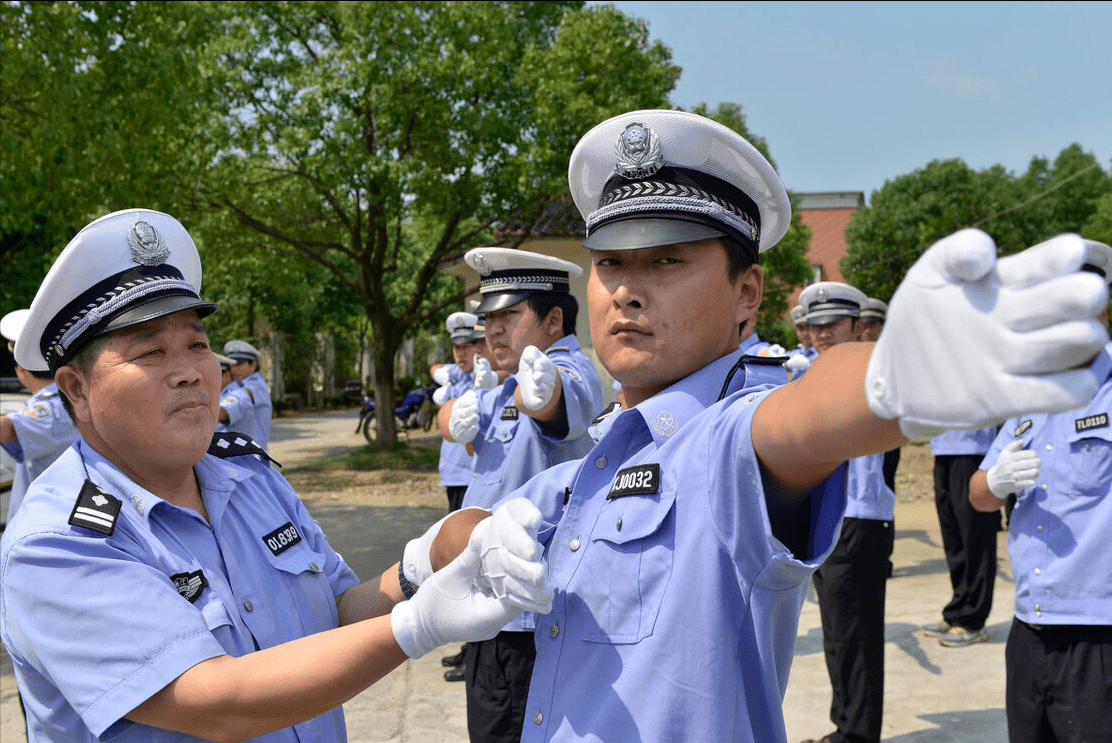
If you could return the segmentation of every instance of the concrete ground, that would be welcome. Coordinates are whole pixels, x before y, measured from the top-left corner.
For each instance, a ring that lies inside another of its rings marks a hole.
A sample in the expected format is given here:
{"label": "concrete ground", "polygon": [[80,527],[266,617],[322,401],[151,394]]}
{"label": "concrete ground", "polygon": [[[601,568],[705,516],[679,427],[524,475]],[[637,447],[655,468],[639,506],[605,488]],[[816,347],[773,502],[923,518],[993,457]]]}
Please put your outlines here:
{"label": "concrete ground", "polygon": [[[1007,739],[1004,711],[1004,644],[1012,616],[1014,587],[1001,532],[995,602],[988,624],[989,642],[953,650],[918,632],[918,625],[937,619],[951,592],[935,511],[929,491],[931,458],[923,445],[904,448],[898,480],[893,578],[888,582],[886,612],[886,666],[883,740],[892,743],[996,743]],[[463,743],[467,742],[464,685],[443,681],[440,657],[458,649],[454,645],[407,663],[345,705],[350,742],[355,743]],[[306,504],[359,574],[365,577],[395,561],[403,541],[443,514],[442,510],[420,506],[351,508],[340,503],[312,500]],[[822,636],[818,608],[812,591],[801,614],[795,657],[784,705],[789,743],[820,737],[834,728],[829,722],[830,687],[822,652]],[[322,448],[331,456],[364,443],[354,432],[356,414],[352,410],[275,421],[272,451],[286,466],[310,460]],[[0,653],[0,740],[13,743],[25,735],[9,658]]]}

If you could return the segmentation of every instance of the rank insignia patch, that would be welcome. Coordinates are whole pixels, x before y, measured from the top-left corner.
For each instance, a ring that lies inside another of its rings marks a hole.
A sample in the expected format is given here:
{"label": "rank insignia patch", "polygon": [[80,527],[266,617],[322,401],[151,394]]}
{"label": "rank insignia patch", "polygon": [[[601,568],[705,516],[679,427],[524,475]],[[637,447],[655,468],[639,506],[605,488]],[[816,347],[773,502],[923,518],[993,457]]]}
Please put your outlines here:
{"label": "rank insignia patch", "polygon": [[624,469],[617,472],[611,491],[607,496],[607,500],[630,495],[656,494],[660,490],[660,466],[657,462]]}
{"label": "rank insignia patch", "polygon": [[208,582],[201,569],[188,573],[184,572],[169,576],[175,588],[180,595],[191,603],[195,603],[204,588],[208,586]]}
{"label": "rank insignia patch", "polygon": [[122,501],[96,486],[91,481],[86,480],[81,490],[68,524],[87,528],[109,536],[113,534],[116,521],[121,507]]}

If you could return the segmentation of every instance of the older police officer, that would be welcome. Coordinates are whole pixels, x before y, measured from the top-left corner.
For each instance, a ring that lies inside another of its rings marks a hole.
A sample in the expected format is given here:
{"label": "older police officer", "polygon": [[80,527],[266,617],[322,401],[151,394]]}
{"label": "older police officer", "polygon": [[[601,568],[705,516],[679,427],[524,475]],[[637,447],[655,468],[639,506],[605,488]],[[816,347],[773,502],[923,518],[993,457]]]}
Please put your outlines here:
{"label": "older police officer", "polygon": [[[130,210],[105,216],[84,228],[62,252],[40,288],[16,348],[21,365],[50,368],[83,437],[32,484],[20,510],[0,541],[0,634],[11,656],[25,707],[30,741],[187,740],[343,741],[345,737],[341,704],[404,661],[448,642],[488,637],[522,610],[544,608],[548,592],[528,526],[537,513],[519,499],[474,532],[458,560],[427,580],[416,594],[396,566],[362,585],[330,544],[284,479],[263,460],[263,451],[238,435],[215,435],[220,371],[200,319],[217,308],[199,298],[200,264],[192,239],[174,218],[150,210]],[[473,583],[489,559],[499,559],[498,577],[513,575],[516,594],[484,595]]]}
{"label": "older police officer", "polygon": [[[747,386],[739,348],[739,324],[754,317],[764,286],[758,253],[775,245],[789,226],[790,202],[771,165],[739,134],[703,117],[679,111],[637,111],[603,122],[584,136],[573,153],[568,174],[573,197],[586,221],[593,260],[587,293],[592,337],[601,362],[622,385],[623,410],[600,421],[593,430],[596,446],[584,459],[551,467],[520,489],[546,514],[540,532],[557,592],[552,611],[537,619],[536,657],[522,739],[526,741],[784,741],[782,706],[800,609],[812,572],[834,546],[845,505],[843,461],[892,448],[910,437],[925,441],[945,428],[986,426],[1038,398],[1049,408],[1066,409],[1093,396],[1093,374],[1072,368],[1092,358],[1107,340],[1107,331],[1093,319],[1108,296],[1102,281],[1080,273],[1082,242],[1072,235],[997,262],[990,237],[966,230],[934,245],[914,266],[890,304],[888,327],[877,344],[846,343],[823,354],[800,380],[774,389]],[[465,511],[450,518],[431,550],[464,524]]]}

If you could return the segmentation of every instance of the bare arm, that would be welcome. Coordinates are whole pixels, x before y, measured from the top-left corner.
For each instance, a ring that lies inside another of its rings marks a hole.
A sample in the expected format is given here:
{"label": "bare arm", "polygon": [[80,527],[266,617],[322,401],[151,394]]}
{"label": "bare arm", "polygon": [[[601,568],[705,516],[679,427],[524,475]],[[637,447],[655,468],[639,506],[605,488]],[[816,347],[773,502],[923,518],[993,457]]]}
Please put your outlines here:
{"label": "bare arm", "polygon": [[440,407],[437,416],[437,426],[439,431],[444,439],[453,443],[457,443],[451,435],[449,431],[449,423],[451,416],[451,411],[455,401],[455,397]]}
{"label": "bare arm", "polygon": [[541,423],[555,422],[558,418],[565,417],[563,406],[562,376],[557,369],[552,397],[544,407],[538,410],[531,410],[524,406],[520,384],[514,391],[514,404],[521,413],[530,417]]}
{"label": "bare arm", "polygon": [[983,470],[978,470],[972,475],[969,486],[969,497],[970,503],[976,510],[984,512],[992,512],[998,510],[1004,503],[994,495],[988,487],[987,472]]}
{"label": "bare arm", "polygon": [[0,441],[14,441],[18,440],[15,430],[15,427],[7,416],[0,416]]}
{"label": "bare arm", "polygon": [[764,470],[774,481],[768,491],[771,505],[788,505],[804,497],[847,460],[896,448],[906,443],[897,421],[879,418],[869,409],[865,394],[865,373],[873,347],[873,343],[845,343],[832,348],[818,357],[802,378],[771,393],[754,414],[752,429],[753,446]]}

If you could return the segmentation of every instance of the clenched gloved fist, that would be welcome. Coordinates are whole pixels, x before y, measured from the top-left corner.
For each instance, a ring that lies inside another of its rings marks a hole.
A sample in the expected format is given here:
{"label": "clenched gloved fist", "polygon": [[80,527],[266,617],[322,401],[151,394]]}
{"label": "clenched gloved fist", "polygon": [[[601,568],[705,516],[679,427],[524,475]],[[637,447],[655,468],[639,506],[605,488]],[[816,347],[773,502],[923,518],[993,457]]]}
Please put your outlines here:
{"label": "clenched gloved fist", "polygon": [[1009,494],[1034,486],[1038,475],[1041,461],[1035,451],[1023,449],[1023,440],[1015,440],[1002,449],[996,463],[987,472],[987,482],[990,490],[999,500],[1005,500]]}
{"label": "clenched gloved fist", "polygon": [[521,392],[522,400],[525,407],[531,410],[539,410],[545,407],[551,400],[555,390],[557,370],[549,358],[535,346],[529,346],[524,349],[519,362],[519,368],[515,377]]}
{"label": "clenched gloved fist", "polygon": [[549,613],[554,593],[545,580],[546,570],[542,557],[543,549],[537,541],[537,534],[542,515],[532,502],[524,498],[514,498],[499,506],[490,517],[478,523],[472,536],[479,535],[482,562],[476,582],[484,593],[506,600],[524,610]]}
{"label": "clenched gloved fist", "polygon": [[497,374],[493,371],[489,362],[487,359],[480,357],[476,354],[473,359],[473,389],[490,389],[498,386],[499,382]]}
{"label": "clenched gloved fist", "polygon": [[1027,412],[1058,412],[1082,406],[1094,397],[1098,382],[1086,366],[1108,341],[1108,330],[1095,319],[1108,302],[1107,286],[1098,275],[1080,272],[1086,248],[1079,235],[1062,235],[1014,255],[997,260],[994,240],[980,230],[966,229],[938,241],[912,266],[890,302],[885,326],[874,348],[866,376],[866,396],[871,410],[881,418],[899,419],[901,431],[910,439],[926,441],[949,429],[977,429]]}
{"label": "clenched gloved fist", "polygon": [[450,390],[450,386],[440,386],[433,392],[432,399],[435,404],[442,407],[449,398]]}
{"label": "clenched gloved fist", "polygon": [[797,353],[790,356],[783,366],[792,373],[792,377],[795,378],[810,366],[811,360],[803,353]]}
{"label": "clenched gloved fist", "polygon": [[455,400],[450,415],[448,428],[451,436],[457,443],[464,444],[470,443],[478,433],[479,425],[478,399],[474,390],[469,390]]}
{"label": "clenched gloved fist", "polygon": [[451,373],[448,365],[442,365],[435,370],[432,375],[433,380],[440,386],[449,386],[451,379]]}
{"label": "clenched gloved fist", "polygon": [[421,586],[413,598],[395,605],[391,613],[391,627],[395,638],[402,650],[412,658],[419,658],[435,648],[453,642],[486,640],[493,637],[509,622],[521,614],[522,609],[513,602],[484,594],[475,583],[481,562],[480,551],[480,539],[473,533],[465,550],[448,565],[428,578]]}

